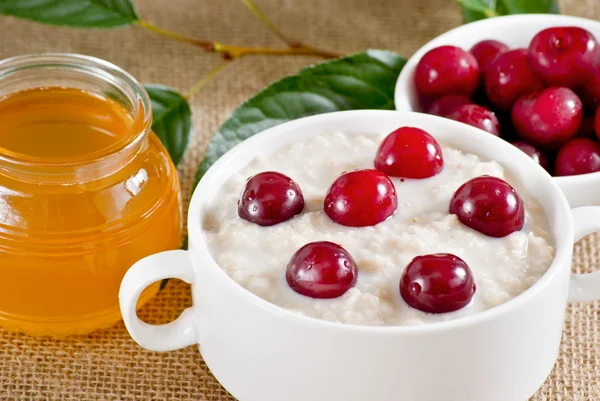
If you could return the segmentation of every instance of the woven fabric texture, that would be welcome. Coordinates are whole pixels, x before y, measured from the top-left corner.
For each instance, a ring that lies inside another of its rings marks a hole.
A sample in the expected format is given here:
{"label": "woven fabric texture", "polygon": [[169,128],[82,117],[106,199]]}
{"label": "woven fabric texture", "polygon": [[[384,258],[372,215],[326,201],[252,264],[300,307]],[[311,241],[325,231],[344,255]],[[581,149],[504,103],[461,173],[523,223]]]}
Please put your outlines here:
{"label": "woven fabric texture", "polygon": [[[121,323],[115,327],[89,335],[60,340],[30,337],[0,331],[0,400],[234,400],[212,377],[195,346],[169,353],[155,353],[143,350],[132,341]],[[460,24],[460,12],[455,0],[256,0],[266,14],[289,35],[318,47],[351,53],[369,48],[391,49],[407,56],[431,38]],[[204,53],[192,45],[172,41],[135,27],[96,31],[51,27],[0,16],[0,59],[21,54],[51,51],[83,53],[108,60],[126,69],[143,82],[157,82],[185,91],[221,61],[218,55]],[[252,56],[232,62],[192,100],[194,119],[194,137],[180,169],[186,204],[189,199],[194,174],[210,137],[238,104],[275,79],[288,75],[318,59],[308,57],[282,57]],[[136,0],[141,15],[156,25],[194,37],[241,45],[283,46],[238,0],[201,1],[195,0]],[[569,307],[560,356],[552,375],[532,401],[585,401],[600,400],[600,303],[574,304]],[[155,323],[171,321],[191,302],[189,288],[175,279],[141,311],[144,320]],[[600,257],[600,237],[593,235],[581,241],[575,248],[574,269],[579,272],[596,270]],[[600,0],[562,0],[562,13],[600,19]]]}

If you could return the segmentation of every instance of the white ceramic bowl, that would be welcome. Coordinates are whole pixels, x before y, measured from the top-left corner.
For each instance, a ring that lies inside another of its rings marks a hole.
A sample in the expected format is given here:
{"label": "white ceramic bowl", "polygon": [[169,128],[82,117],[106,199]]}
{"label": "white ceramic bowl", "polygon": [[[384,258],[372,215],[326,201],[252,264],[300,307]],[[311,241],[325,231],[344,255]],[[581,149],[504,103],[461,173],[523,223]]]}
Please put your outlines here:
{"label": "white ceramic bowl", "polygon": [[[395,106],[398,111],[422,111],[419,104],[414,83],[414,76],[416,67],[419,61],[425,53],[433,48],[443,45],[452,45],[460,47],[468,51],[473,45],[482,40],[489,39],[500,40],[512,48],[526,48],[533,37],[542,29],[555,26],[576,26],[584,28],[593,33],[600,41],[600,22],[571,16],[543,14],[537,15],[529,14],[498,17],[479,21],[464,25],[449,31],[433,39],[413,54],[406,64],[398,78],[395,90]],[[554,178],[565,194],[571,207],[576,207],[590,205],[600,205],[600,172],[585,175]]]}
{"label": "white ceramic bowl", "polygon": [[[166,351],[197,344],[208,367],[225,388],[241,401],[440,401],[525,401],[540,387],[552,369],[558,353],[568,296],[574,300],[600,299],[600,274],[579,276],[571,274],[572,247],[575,240],[600,228],[600,207],[588,207],[571,210],[559,187],[543,169],[513,146],[491,135],[482,135],[479,130],[450,120],[418,113],[402,113],[391,111],[352,111],[326,114],[300,119],[271,128],[245,141],[230,151],[209,169],[195,191],[189,211],[189,251],[170,251],[149,257],[135,264],[126,274],[121,286],[120,301],[124,321],[134,340],[149,350]],[[389,132],[403,125],[423,127],[442,143],[497,160],[506,168],[508,174],[539,201],[548,220],[556,257],[546,274],[526,292],[499,306],[465,318],[420,326],[375,327],[338,324],[302,316],[269,303],[241,287],[220,268],[210,254],[202,227],[209,206],[219,202],[218,191],[231,175],[243,168],[257,155],[272,151],[300,138],[338,131],[354,134]],[[192,284],[194,305],[173,322],[163,326],[151,326],[136,317],[136,302],[142,290],[155,281],[174,276]]]}

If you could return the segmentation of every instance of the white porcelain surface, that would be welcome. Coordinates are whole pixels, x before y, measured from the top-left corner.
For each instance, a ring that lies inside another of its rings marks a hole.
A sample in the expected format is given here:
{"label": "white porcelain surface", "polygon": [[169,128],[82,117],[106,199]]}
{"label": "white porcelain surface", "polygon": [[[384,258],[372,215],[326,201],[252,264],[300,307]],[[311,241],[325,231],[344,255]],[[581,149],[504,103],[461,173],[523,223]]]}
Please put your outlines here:
{"label": "white porcelain surface", "polygon": [[[600,298],[600,273],[579,277],[571,274],[572,247],[575,240],[600,228],[600,208],[590,207],[571,210],[563,194],[549,175],[523,153],[500,139],[454,121],[422,114],[387,111],[350,111],[309,117],[280,125],[248,139],[223,156],[205,175],[194,193],[189,212],[189,251],[171,251],[149,257],[135,264],[124,277],[120,293],[121,310],[130,335],[143,347],[157,351],[168,351],[197,343],[206,363],[220,383],[240,401],[440,401],[524,401],[540,387],[553,367],[557,356],[568,299],[589,300]],[[300,316],[269,303],[242,288],[222,271],[209,254],[201,224],[209,205],[219,201],[215,196],[225,180],[248,163],[259,153],[278,148],[294,139],[338,131],[354,134],[389,131],[404,125],[417,126],[427,130],[442,143],[500,162],[515,181],[522,183],[541,204],[549,220],[552,241],[556,251],[555,261],[544,276],[526,292],[502,305],[475,315],[452,321],[413,327],[370,327],[338,324]],[[176,277],[192,284],[194,305],[173,322],[163,326],[148,325],[137,318],[135,308],[137,297],[148,284],[167,277]]]}
{"label": "white porcelain surface", "polygon": [[[418,103],[414,82],[414,75],[417,64],[425,53],[433,48],[443,45],[454,45],[468,50],[479,41],[487,39],[494,39],[502,41],[512,48],[526,48],[533,37],[542,29],[555,26],[577,26],[590,30],[600,41],[600,22],[571,16],[541,14],[543,15],[518,15],[492,18],[464,25],[449,31],[437,37],[420,48],[408,61],[399,76],[395,89],[395,106],[398,111],[422,111]],[[592,205],[600,205],[600,172],[578,176],[554,178],[565,194],[569,203],[573,207]]]}

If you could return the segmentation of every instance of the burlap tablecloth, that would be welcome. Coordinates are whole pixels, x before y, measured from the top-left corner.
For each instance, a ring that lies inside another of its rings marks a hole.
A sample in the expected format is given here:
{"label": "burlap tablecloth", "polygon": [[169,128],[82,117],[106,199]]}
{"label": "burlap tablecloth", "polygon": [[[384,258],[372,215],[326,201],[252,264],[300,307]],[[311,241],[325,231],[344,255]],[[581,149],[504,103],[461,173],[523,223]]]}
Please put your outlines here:
{"label": "burlap tablecloth", "polygon": [[[0,400],[230,400],[234,399],[213,379],[195,347],[169,353],[155,353],[143,350],[132,341],[121,323],[112,329],[65,340],[39,339],[0,331]],[[460,23],[460,12],[454,0],[256,0],[266,13],[291,36],[319,47],[347,52],[359,51],[368,48],[387,48],[408,56],[426,41]],[[0,16],[0,59],[20,54],[50,51],[64,51],[88,54],[116,63],[144,82],[158,82],[185,91],[219,62],[219,56],[203,53],[193,46],[167,40],[135,27],[98,31],[78,30],[44,26]],[[226,67],[192,102],[194,117],[194,137],[180,172],[187,204],[195,171],[209,138],[237,105],[273,80],[291,73],[317,60],[309,57],[276,57],[257,56],[238,60]],[[141,15],[157,25],[196,37],[234,44],[277,46],[282,44],[237,0],[137,0]],[[575,304],[569,308],[560,356],[552,376],[532,400],[583,401],[600,400],[600,303]],[[190,303],[189,287],[172,280],[162,292],[141,311],[145,320],[156,323],[172,320]],[[600,237],[592,236],[577,245],[574,258],[574,270],[589,271],[599,267]],[[600,19],[600,0],[563,0],[563,13]]]}

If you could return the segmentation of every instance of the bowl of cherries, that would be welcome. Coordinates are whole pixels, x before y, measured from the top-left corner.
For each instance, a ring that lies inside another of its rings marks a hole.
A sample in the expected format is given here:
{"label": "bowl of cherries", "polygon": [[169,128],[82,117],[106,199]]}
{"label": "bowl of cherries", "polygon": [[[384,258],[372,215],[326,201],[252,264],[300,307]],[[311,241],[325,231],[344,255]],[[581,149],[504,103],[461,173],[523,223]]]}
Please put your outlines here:
{"label": "bowl of cherries", "polygon": [[575,17],[556,15],[514,15],[483,20],[461,26],[437,37],[418,50],[408,61],[398,79],[395,90],[395,107],[401,111],[417,111],[455,120],[479,128],[485,133],[501,137],[523,151],[552,175],[565,194],[572,207],[600,204],[600,22]]}

